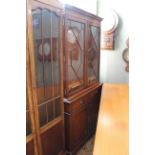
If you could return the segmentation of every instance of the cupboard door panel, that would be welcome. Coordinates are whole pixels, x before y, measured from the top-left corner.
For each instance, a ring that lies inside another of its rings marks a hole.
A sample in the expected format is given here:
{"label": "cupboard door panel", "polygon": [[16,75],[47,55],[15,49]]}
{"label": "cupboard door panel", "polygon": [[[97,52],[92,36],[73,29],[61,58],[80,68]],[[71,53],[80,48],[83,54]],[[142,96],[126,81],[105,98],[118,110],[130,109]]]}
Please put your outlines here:
{"label": "cupboard door panel", "polygon": [[55,126],[48,130],[44,133],[41,135],[41,139],[43,150],[43,155],[56,155],[62,150],[63,146],[63,129],[62,131],[63,126],[62,123],[60,123],[56,125]]}
{"label": "cupboard door panel", "polygon": [[71,116],[73,117],[70,118],[71,126],[71,136],[70,134],[71,142],[70,140],[71,149],[75,148],[76,147],[82,142],[84,141],[86,137],[87,125],[87,111],[85,107],[84,109],[78,112]]}
{"label": "cupboard door panel", "polygon": [[35,155],[34,150],[34,141],[33,140],[29,142],[26,144],[26,155]]}
{"label": "cupboard door panel", "polygon": [[28,110],[26,113],[26,135],[30,135],[32,133],[31,128],[30,114]]}
{"label": "cupboard door panel", "polygon": [[100,100],[101,88],[98,88],[98,89],[92,92],[88,95],[86,96],[86,100],[88,103],[87,113],[88,119],[88,125],[87,136],[89,137],[94,133],[96,129],[96,125],[98,116],[98,112],[100,103]]}

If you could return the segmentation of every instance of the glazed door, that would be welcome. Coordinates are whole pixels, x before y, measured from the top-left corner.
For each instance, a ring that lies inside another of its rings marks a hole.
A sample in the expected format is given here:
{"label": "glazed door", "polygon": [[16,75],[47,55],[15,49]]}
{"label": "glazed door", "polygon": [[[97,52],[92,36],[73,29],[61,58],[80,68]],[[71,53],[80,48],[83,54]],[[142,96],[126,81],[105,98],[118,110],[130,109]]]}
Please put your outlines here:
{"label": "glazed door", "polygon": [[61,101],[62,97],[61,92],[60,62],[60,17],[50,10],[45,8],[35,8],[32,12],[33,34],[34,49],[35,59],[35,66],[36,70],[35,74],[36,78],[36,89],[38,102],[39,120],[39,126],[42,127],[61,115]]}
{"label": "glazed door", "polygon": [[66,86],[67,94],[71,95],[72,94],[78,91],[84,87],[85,67],[84,69],[85,59],[84,61],[85,53],[84,54],[85,46],[85,23],[79,20],[79,22],[77,19],[67,18],[65,22],[65,43],[66,67]]}
{"label": "glazed door", "polygon": [[88,80],[87,78],[88,85],[89,85],[98,81],[99,81],[99,61],[100,45],[100,28],[98,26],[88,25],[88,42],[87,59],[87,66],[88,72],[87,70]]}
{"label": "glazed door", "polygon": [[[31,27],[32,37],[33,38],[32,43],[32,47],[30,53],[31,64],[32,82],[33,92],[35,103],[35,112],[36,124],[38,139],[38,144],[42,155],[50,155],[48,154],[56,155],[62,151],[64,146],[64,134],[63,125],[64,127],[63,118],[63,94],[62,90],[63,86],[62,77],[62,47],[61,43],[62,33],[62,19],[61,10],[45,4],[36,1],[32,1],[31,19],[32,23]],[[54,136],[56,135],[59,137],[58,139]]]}

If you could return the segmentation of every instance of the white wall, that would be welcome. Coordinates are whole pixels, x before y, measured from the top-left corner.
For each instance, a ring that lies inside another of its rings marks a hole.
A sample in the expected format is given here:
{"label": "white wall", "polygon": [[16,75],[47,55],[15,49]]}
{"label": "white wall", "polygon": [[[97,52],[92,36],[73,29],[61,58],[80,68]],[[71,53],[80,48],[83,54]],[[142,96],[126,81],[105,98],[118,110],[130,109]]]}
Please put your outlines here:
{"label": "white wall", "polygon": [[129,6],[127,3],[127,1],[119,0],[99,0],[99,16],[103,17],[104,16],[103,13],[105,9],[112,9],[116,11],[119,17],[119,23],[118,28],[115,34],[115,49],[113,50],[105,50],[101,51],[100,68],[100,81],[106,83],[128,83],[129,79],[129,73],[125,71],[125,67],[126,65],[122,58],[122,53],[124,49],[126,46],[126,40],[129,34],[128,32],[129,18]]}
{"label": "white wall", "polygon": [[91,13],[96,14],[96,8],[97,0],[60,0],[61,2],[69,4],[77,7],[87,11]]}

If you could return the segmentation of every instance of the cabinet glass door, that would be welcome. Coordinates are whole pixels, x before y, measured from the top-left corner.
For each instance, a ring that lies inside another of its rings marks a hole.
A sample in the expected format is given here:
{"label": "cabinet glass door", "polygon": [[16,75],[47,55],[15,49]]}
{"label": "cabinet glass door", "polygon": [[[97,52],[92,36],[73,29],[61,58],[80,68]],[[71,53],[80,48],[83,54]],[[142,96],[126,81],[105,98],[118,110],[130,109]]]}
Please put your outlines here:
{"label": "cabinet glass door", "polygon": [[68,80],[67,78],[68,85],[68,89],[69,93],[72,93],[77,90],[82,88],[84,85],[84,43],[85,39],[84,34],[85,26],[83,23],[67,19],[66,24],[67,28],[66,33],[66,46],[67,52],[66,50],[67,55],[66,58],[68,62],[67,64],[67,68]]}
{"label": "cabinet glass door", "polygon": [[94,83],[95,82],[99,80],[99,53],[100,49],[99,45],[100,47],[99,40],[100,42],[100,37],[99,33],[100,31],[99,27],[94,26],[90,25],[89,26],[89,38],[88,47],[87,56],[88,72],[88,84]]}
{"label": "cabinet glass door", "polygon": [[60,75],[60,16],[59,16],[50,10],[49,9],[35,8],[37,9],[33,9],[32,13],[33,35],[35,58],[36,81],[36,88],[38,100],[39,122],[41,127],[45,125],[57,117],[61,115],[61,102],[62,98],[61,94]]}

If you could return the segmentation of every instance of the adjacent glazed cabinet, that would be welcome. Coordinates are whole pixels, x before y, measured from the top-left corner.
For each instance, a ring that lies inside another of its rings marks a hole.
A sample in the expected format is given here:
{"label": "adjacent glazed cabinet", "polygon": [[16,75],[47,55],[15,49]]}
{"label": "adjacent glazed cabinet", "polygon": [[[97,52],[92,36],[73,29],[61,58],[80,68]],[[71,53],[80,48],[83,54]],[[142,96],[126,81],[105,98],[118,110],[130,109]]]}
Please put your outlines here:
{"label": "adjacent glazed cabinet", "polygon": [[95,83],[98,83],[99,79],[99,71],[100,49],[100,23],[102,19],[101,18],[82,10],[69,5],[66,5],[65,9],[64,26],[64,77],[65,81],[64,84],[65,88],[65,92],[64,93],[66,97],[72,96],[72,95],[89,86]]}
{"label": "adjacent glazed cabinet", "polygon": [[101,91],[101,86],[102,86],[99,82],[99,74],[100,52],[100,25],[102,18],[75,7],[69,5],[65,5],[64,26],[64,43],[63,41],[64,49],[64,92],[65,100],[64,98],[65,108],[65,135],[66,149],[68,152],[68,154],[72,154],[76,153],[81,146],[95,133],[99,103]]}
{"label": "adjacent glazed cabinet", "polygon": [[63,73],[62,66],[63,62],[62,43],[62,15],[63,10],[62,5],[55,0],[27,0],[27,64],[27,95],[26,118],[26,133],[27,137],[26,154],[29,155],[57,155],[64,154],[64,115],[63,92]]}

